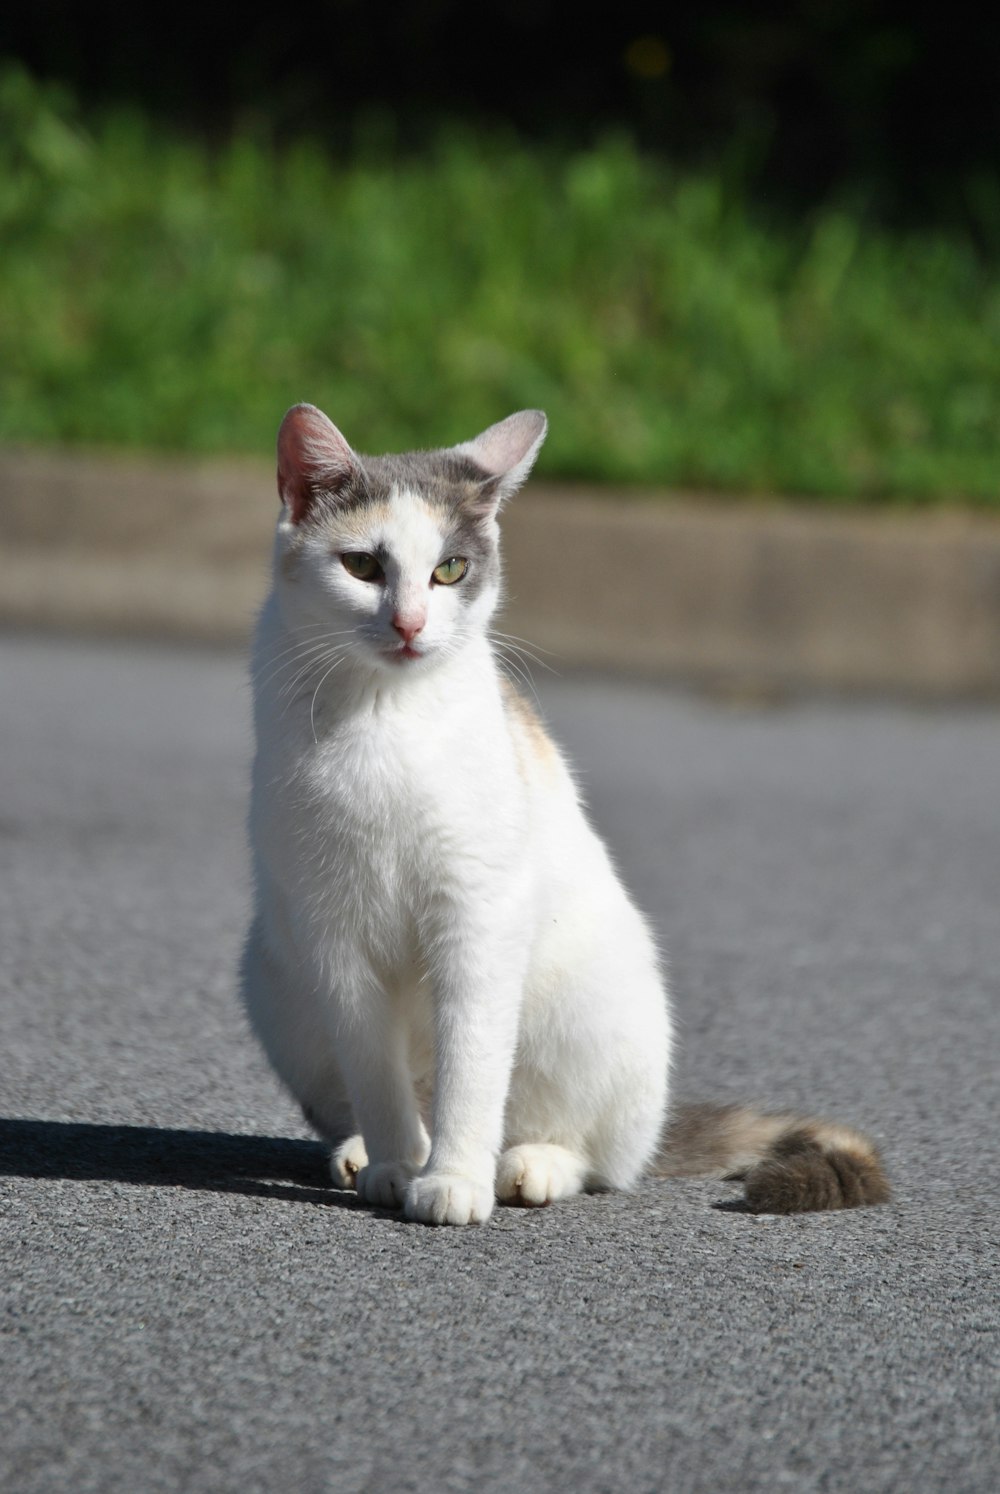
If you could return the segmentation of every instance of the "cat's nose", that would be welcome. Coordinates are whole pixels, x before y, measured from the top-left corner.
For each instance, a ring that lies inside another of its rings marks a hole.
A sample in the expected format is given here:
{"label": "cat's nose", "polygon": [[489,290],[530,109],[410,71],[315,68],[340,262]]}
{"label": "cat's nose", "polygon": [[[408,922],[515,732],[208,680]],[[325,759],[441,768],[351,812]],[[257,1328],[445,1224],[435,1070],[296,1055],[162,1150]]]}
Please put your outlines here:
{"label": "cat's nose", "polygon": [[400,635],[406,644],[410,644],[413,640],[422,630],[426,621],[426,614],[413,612],[398,612],[393,615],[392,626]]}

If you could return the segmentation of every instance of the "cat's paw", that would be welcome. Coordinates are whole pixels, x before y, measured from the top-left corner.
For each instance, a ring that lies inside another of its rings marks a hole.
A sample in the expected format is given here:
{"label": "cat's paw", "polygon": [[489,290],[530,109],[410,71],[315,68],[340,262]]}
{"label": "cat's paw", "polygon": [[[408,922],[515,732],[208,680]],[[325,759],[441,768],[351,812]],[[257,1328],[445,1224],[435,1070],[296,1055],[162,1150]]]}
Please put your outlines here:
{"label": "cat's paw", "polygon": [[389,1209],[397,1209],[403,1206],[409,1184],[418,1170],[417,1166],[401,1162],[387,1162],[363,1165],[358,1171],[354,1182],[359,1198],[367,1205]]}
{"label": "cat's paw", "polygon": [[583,1186],[586,1169],[582,1159],[559,1145],[537,1143],[517,1145],[502,1154],[497,1168],[496,1193],[500,1201],[538,1207],[580,1192]]}
{"label": "cat's paw", "polygon": [[414,1178],[406,1192],[405,1211],[407,1218],[421,1223],[458,1225],[481,1224],[488,1219],[494,1207],[495,1198],[492,1183],[484,1183],[473,1178],[454,1173],[434,1173]]}
{"label": "cat's paw", "polygon": [[330,1158],[330,1171],[335,1186],[344,1189],[355,1190],[357,1177],[361,1169],[367,1166],[368,1158],[363,1139],[359,1133],[349,1137],[334,1149]]}

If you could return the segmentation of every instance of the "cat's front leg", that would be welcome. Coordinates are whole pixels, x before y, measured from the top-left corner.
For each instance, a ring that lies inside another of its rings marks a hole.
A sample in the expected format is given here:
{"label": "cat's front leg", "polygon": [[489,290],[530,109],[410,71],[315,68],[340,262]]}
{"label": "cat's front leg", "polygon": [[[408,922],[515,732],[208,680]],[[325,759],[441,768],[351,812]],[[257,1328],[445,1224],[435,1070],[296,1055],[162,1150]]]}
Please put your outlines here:
{"label": "cat's front leg", "polygon": [[[405,1029],[394,1006],[382,992],[368,989],[363,999],[341,1010],[338,1026],[338,1053],[361,1133],[352,1152],[353,1167],[348,1168],[360,1200],[375,1207],[401,1208],[408,1185],[426,1162],[431,1144],[418,1110],[408,1059]],[[334,1177],[341,1157],[334,1154]]]}
{"label": "cat's front leg", "polygon": [[431,1151],[424,1169],[408,1186],[405,1199],[406,1217],[425,1223],[466,1225],[486,1222],[494,1207],[496,1163],[503,1135],[503,1118],[515,1048],[523,981],[522,960],[516,939],[503,941],[494,930],[479,928],[452,931],[450,951],[435,974],[435,1037],[436,1059]]}

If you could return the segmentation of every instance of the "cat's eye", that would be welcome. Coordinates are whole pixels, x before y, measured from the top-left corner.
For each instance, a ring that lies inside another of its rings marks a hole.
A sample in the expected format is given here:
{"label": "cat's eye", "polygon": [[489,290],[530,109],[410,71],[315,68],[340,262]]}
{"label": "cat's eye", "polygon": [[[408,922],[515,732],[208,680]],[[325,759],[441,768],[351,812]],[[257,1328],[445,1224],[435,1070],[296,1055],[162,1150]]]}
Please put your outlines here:
{"label": "cat's eye", "polygon": [[350,575],[363,581],[375,582],[384,579],[384,571],[376,556],[368,552],[346,552],[341,555],[341,562]]}
{"label": "cat's eye", "polygon": [[468,561],[460,557],[450,557],[435,568],[432,574],[433,581],[439,584],[451,585],[461,580],[465,575],[468,569]]}

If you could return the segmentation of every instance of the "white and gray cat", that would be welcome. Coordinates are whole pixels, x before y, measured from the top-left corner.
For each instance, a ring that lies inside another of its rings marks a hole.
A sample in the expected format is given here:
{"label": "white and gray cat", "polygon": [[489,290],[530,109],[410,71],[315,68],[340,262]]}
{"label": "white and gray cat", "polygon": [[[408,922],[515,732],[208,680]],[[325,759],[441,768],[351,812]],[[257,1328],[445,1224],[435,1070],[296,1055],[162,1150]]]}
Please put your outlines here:
{"label": "white and gray cat", "polygon": [[881,1201],[889,1192],[872,1142],[848,1127],[731,1107],[687,1106],[665,1124],[671,1035],[667,995],[653,940],[587,819],[566,764],[533,711],[502,674],[488,629],[500,595],[498,510],[526,479],[547,431],[543,414],[524,410],[449,450],[361,457],[319,409],[299,404],[287,413],[278,435],[279,512],[272,591],[259,620],[253,658],[257,747],[250,821],[257,903],[241,970],[246,1010],[273,1064],[316,1129],[333,1144],[333,1179],[365,1201],[428,1223],[485,1222],[497,1200],[538,1206],[583,1190],[631,1187],[644,1173],[745,1175],[748,1206],[761,1212],[838,1207]]}

